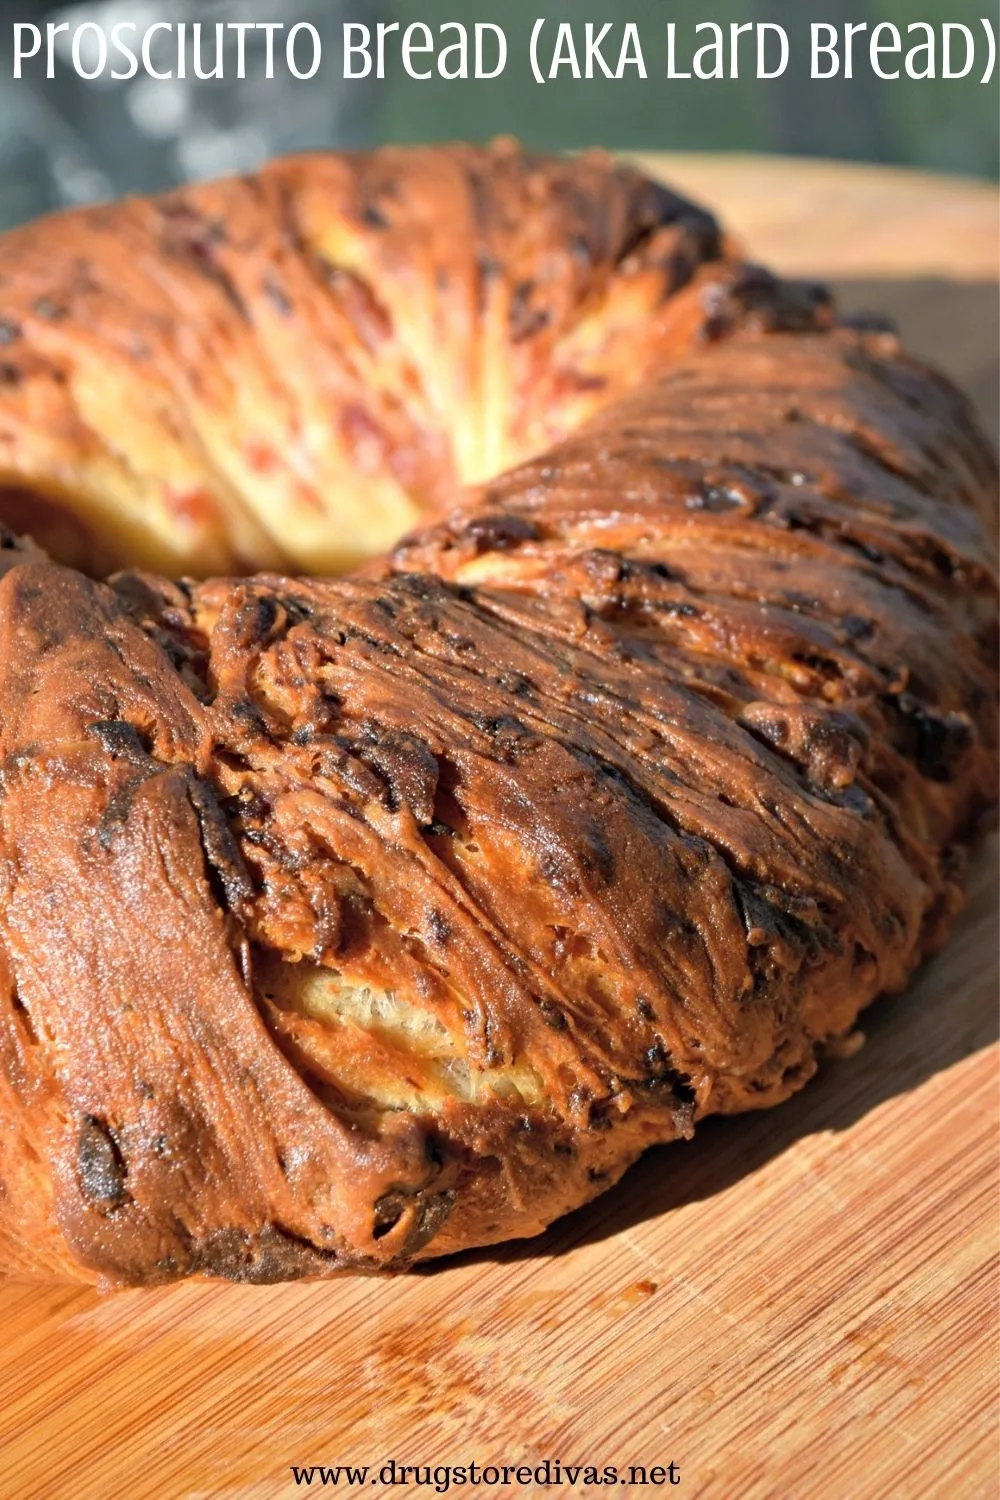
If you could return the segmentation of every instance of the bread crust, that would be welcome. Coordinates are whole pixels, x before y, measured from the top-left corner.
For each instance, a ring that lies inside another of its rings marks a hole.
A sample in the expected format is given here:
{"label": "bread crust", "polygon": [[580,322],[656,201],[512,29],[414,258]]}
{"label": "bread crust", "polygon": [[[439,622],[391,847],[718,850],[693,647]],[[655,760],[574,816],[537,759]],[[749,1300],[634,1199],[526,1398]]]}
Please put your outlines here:
{"label": "bread crust", "polygon": [[[197,1274],[259,1281],[387,1268],[536,1231],[608,1187],[648,1145],[690,1136],[703,1116],[774,1105],[799,1088],[877,995],[897,990],[943,940],[960,905],[964,850],[996,792],[995,590],[990,539],[997,467],[962,397],[883,332],[837,327],[826,297],[737,264],[710,219],[605,162],[541,163],[502,147],[277,163],[258,178],[81,217],[98,281],[148,234],[157,277],[181,274],[157,238],[166,224],[225,205],[225,249],[173,341],[216,339],[264,265],[278,264],[289,222],[317,245],[361,219],[383,303],[436,287],[456,329],[421,381],[456,425],[418,432],[440,484],[419,494],[430,521],[349,578],[293,578],[277,572],[177,584],[140,569],[98,582],[11,538],[0,557],[0,1268],[137,1285]],[[500,445],[521,462],[461,493],[454,480],[485,395],[467,390],[464,274],[485,234],[461,215],[482,199],[490,231],[513,259],[487,277],[514,286],[536,271],[527,351],[480,306],[474,336],[517,376],[478,458]],[[601,264],[602,385],[560,405],[552,373],[568,367],[551,330],[580,326],[580,283]],[[0,392],[9,468],[28,489],[81,469],[22,456],[54,438],[30,375]],[[114,336],[81,291],[44,354],[67,372],[56,427],[72,425],[79,371],[97,371]],[[50,252],[58,285],[72,233],[65,218],[0,243],[23,307]],[[287,350],[346,360],[362,337],[329,288]],[[260,354],[224,341],[209,344],[227,386],[253,388]],[[162,339],[149,357],[150,380],[180,390]],[[123,412],[122,452],[134,463],[147,439]],[[527,194],[539,217],[528,235],[505,222]],[[643,288],[618,327],[616,276]],[[617,336],[643,355],[625,374]],[[218,397],[234,432],[243,409]]]}
{"label": "bread crust", "polygon": [[146,566],[172,576],[279,568],[314,573],[338,571],[386,548],[416,522],[457,497],[459,490],[545,448],[651,367],[705,318],[675,294],[725,251],[710,215],[598,152],[575,161],[533,156],[501,141],[488,149],[465,146],[287,157],[253,175],[54,216],[0,237],[0,522],[32,534],[62,560],[103,575],[122,564]]}

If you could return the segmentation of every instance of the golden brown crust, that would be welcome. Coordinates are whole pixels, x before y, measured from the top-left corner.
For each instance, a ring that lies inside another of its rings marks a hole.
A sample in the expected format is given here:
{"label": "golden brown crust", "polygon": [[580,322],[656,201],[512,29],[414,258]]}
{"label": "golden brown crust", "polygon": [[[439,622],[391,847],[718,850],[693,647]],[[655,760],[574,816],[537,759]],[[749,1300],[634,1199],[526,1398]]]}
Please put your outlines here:
{"label": "golden brown crust", "polygon": [[257,175],[183,189],[167,196],[60,214],[0,238],[0,521],[39,536],[61,560],[99,572],[124,563],[197,574],[271,567],[326,573],[383,550],[420,517],[455,499],[459,485],[485,478],[570,431],[589,411],[633,383],[709,314],[672,296],[723,251],[718,230],[706,213],[598,153],[576,162],[534,157],[503,143],[346,156],[316,155],[276,161]]}
{"label": "golden brown crust", "polygon": [[[179,585],[136,571],[97,584],[30,551],[0,550],[0,845],[0,1263],[15,1271],[141,1282],[199,1273],[257,1280],[387,1266],[534,1231],[611,1184],[648,1144],[688,1136],[703,1115],[772,1105],[796,1090],[878,994],[897,989],[944,936],[961,901],[962,849],[996,792],[995,591],[987,532],[995,503],[996,467],[961,397],[882,334],[833,327],[824,299],[719,259],[670,300],[672,355],[611,401],[560,417],[544,344],[524,388],[522,424],[548,412],[574,434],[486,484],[354,578],[294,580],[274,574]],[[537,235],[569,234],[578,217],[619,227],[600,189],[609,168],[544,164]],[[295,163],[299,219],[338,182],[376,203],[412,160],[393,153],[359,163]],[[484,158],[455,152],[412,157],[423,187],[406,211],[449,199],[457,165]],[[392,249],[379,271],[387,286],[433,277],[433,262]],[[527,260],[505,279],[547,263],[547,248],[522,234]],[[476,407],[458,379],[441,409]],[[574,299],[553,272],[552,305]],[[520,174],[502,151],[488,171]]]}

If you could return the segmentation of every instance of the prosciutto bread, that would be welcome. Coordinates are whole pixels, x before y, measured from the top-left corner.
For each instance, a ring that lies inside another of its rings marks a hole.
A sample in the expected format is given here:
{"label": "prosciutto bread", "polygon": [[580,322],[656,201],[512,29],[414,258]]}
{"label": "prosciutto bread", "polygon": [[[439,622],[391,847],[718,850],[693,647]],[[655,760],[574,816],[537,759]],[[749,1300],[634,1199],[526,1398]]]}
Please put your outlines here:
{"label": "prosciutto bread", "polygon": [[745,265],[708,215],[608,159],[543,160],[503,144],[278,161],[256,176],[54,217],[0,240],[0,694],[0,1267],[8,1273],[144,1284],[195,1274],[261,1281],[387,1267],[535,1232],[610,1186],[648,1145],[691,1136],[702,1117],[778,1104],[806,1082],[825,1051],[848,1048],[859,1013],[941,944],[960,905],[965,849],[996,794],[994,460],[961,394],[908,356],[885,328],[841,326],[827,296]]}

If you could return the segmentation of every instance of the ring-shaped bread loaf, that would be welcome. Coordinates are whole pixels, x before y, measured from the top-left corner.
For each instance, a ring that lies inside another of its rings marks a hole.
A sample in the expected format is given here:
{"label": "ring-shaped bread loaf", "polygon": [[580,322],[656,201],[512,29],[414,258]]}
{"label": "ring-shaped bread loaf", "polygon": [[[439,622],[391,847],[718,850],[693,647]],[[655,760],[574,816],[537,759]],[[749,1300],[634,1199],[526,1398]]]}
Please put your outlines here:
{"label": "ring-shaped bread loaf", "polygon": [[7,1272],[145,1284],[197,1273],[260,1281],[390,1266],[535,1231],[605,1189],[648,1145],[690,1135],[700,1117],[776,1104],[808,1080],[824,1050],[843,1048],[864,1005],[902,985],[945,935],[961,900],[963,851],[995,793],[995,462],[962,397],[878,326],[842,327],[820,289],[787,285],[741,262],[708,215],[609,159],[540,159],[505,143],[279,161],[255,176],[53,217],[0,239],[0,626],[0,1260]]}

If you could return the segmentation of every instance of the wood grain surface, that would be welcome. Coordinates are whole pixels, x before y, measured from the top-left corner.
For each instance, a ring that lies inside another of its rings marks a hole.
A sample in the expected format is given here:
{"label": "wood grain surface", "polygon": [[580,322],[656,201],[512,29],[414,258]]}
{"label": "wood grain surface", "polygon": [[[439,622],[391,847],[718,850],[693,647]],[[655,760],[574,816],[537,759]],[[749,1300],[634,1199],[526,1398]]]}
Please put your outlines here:
{"label": "wood grain surface", "polygon": [[[770,1113],[703,1124],[695,1141],[652,1151],[616,1190],[535,1241],[471,1255],[409,1277],[265,1288],[198,1285],[104,1296],[73,1287],[0,1286],[0,1497],[4,1500],[172,1500],[176,1497],[435,1494],[411,1484],[296,1485],[289,1466],[493,1464],[676,1465],[677,1485],[618,1484],[621,1495],[666,1493],[709,1500],[913,1500],[943,1496],[990,1500],[998,1493],[998,1118],[996,851],[991,844],[976,859],[970,903],[954,940],[904,996],[881,1002],[863,1020],[868,1042],[856,1057],[830,1064],[800,1097]],[[868,251],[856,241],[884,174],[838,166],[835,193],[800,176],[811,205],[786,262],[766,244],[787,164],[731,160],[705,168],[704,196],[718,203],[763,258],[784,268],[894,287],[906,306],[906,266],[923,279],[953,273],[971,297],[985,272],[978,253],[963,259],[964,233],[915,264],[911,245],[888,256],[889,224],[874,225]],[[987,299],[964,322],[940,314],[934,353],[979,388],[987,419],[997,356]],[[980,189],[923,178],[908,183],[923,209],[900,225],[958,223],[992,233],[995,274],[996,202]],[[452,1488],[448,1493],[504,1497],[610,1493],[567,1483]],[[913,301],[920,308],[955,289],[936,281]],[[845,222],[853,237],[848,255],[839,246]]]}
{"label": "wood grain surface", "polygon": [[998,266],[998,206],[996,189],[988,183],[903,169],[794,158],[692,153],[638,154],[633,159],[683,192],[721,214],[727,226],[761,262],[792,276],[883,278],[944,278],[957,282],[996,281]]}

